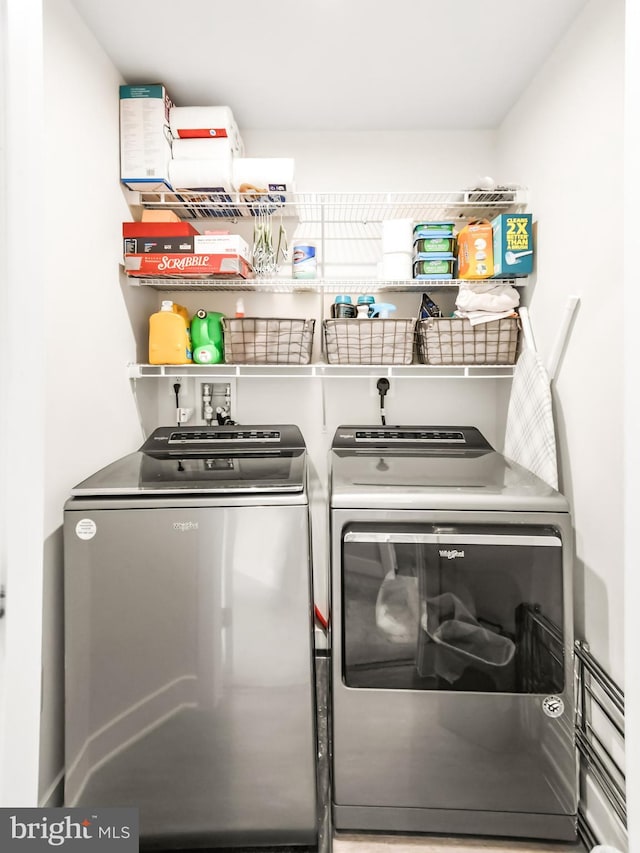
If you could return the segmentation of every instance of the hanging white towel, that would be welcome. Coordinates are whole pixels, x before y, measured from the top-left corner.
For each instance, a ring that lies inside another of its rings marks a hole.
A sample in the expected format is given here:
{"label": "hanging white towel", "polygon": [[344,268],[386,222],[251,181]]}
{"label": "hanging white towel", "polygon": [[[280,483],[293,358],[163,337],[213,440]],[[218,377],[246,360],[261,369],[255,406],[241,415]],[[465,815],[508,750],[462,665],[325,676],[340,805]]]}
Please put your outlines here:
{"label": "hanging white towel", "polygon": [[515,368],[508,410],[505,440],[504,455],[510,459],[531,471],[553,488],[558,489],[557,458],[549,376],[538,354],[528,347],[521,352]]}

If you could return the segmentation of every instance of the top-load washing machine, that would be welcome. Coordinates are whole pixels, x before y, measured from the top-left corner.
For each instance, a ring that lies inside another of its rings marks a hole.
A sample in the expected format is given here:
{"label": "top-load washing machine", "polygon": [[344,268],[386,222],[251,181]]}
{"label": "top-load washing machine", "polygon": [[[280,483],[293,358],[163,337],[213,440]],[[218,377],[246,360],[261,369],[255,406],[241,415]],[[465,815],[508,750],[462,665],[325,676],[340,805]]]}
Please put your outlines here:
{"label": "top-load washing machine", "polygon": [[332,600],[332,724],[333,820],[337,830],[416,832],[510,836],[565,840],[576,838],[577,768],[574,732],[572,596],[572,527],[566,499],[532,474],[498,454],[475,427],[340,427],[336,431],[331,451],[330,507]]}
{"label": "top-load washing machine", "polygon": [[314,844],[317,840],[316,723],[312,638],[313,624],[305,441],[297,427],[291,425],[159,428],[137,451],[109,465],[74,488],[65,508],[66,758],[65,805],[139,808],[141,849],[152,849]]}

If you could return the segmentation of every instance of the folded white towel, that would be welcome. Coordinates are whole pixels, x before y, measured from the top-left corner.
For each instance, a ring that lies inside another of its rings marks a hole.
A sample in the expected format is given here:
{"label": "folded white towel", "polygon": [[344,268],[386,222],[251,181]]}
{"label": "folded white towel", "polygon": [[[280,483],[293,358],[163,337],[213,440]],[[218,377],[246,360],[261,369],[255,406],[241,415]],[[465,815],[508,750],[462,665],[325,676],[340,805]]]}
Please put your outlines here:
{"label": "folded white towel", "polygon": [[458,310],[454,312],[454,316],[468,319],[472,327],[482,323],[487,323],[491,321],[507,317],[514,316],[514,312],[512,308],[501,312],[495,312],[479,310],[473,311],[462,311]]}
{"label": "folded white towel", "polygon": [[455,306],[462,311],[471,312],[480,310],[485,311],[498,312],[507,311],[518,306],[520,299],[518,291],[510,285],[500,284],[491,285],[486,282],[468,282],[460,284]]}

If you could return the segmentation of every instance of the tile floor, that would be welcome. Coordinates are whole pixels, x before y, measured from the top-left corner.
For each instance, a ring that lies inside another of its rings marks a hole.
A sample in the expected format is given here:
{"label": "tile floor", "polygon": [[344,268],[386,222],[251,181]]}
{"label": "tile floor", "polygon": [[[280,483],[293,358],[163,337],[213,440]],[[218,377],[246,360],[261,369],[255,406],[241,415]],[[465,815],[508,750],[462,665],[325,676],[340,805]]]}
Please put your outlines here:
{"label": "tile floor", "polygon": [[527,841],[466,838],[454,838],[419,836],[352,835],[337,833],[333,837],[332,849],[333,853],[586,853],[584,846],[580,844],[564,843],[547,843]]}

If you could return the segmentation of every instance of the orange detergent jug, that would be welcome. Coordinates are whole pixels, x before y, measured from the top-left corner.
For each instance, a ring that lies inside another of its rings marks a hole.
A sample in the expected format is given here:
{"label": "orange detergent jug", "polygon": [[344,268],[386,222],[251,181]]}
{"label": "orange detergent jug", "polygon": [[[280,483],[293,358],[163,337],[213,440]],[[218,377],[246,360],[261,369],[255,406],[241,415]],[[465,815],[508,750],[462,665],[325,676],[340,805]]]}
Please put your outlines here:
{"label": "orange detergent jug", "polygon": [[151,315],[149,319],[149,364],[181,364],[192,363],[192,353],[189,316],[186,308],[170,301],[166,300],[162,302],[161,310]]}

